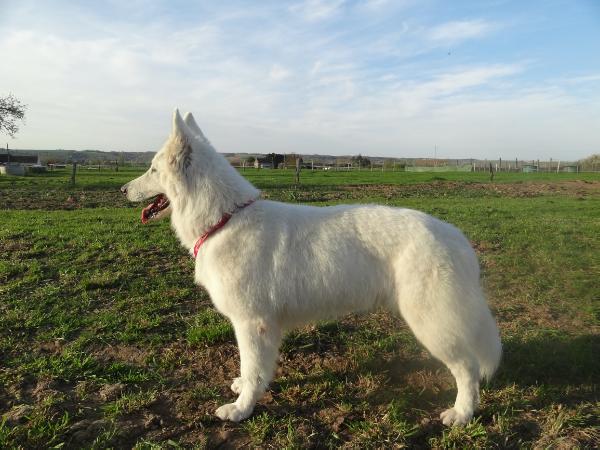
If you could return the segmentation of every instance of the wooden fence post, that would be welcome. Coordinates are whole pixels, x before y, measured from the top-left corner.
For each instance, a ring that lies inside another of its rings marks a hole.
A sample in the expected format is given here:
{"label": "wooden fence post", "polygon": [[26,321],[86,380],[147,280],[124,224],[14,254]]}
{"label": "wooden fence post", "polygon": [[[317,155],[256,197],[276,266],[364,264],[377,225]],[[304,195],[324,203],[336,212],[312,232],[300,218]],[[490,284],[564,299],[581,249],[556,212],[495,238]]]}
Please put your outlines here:
{"label": "wooden fence post", "polygon": [[76,173],[77,162],[74,161],[72,164],[72,170],[71,177],[70,181],[71,185],[75,185],[75,181]]}

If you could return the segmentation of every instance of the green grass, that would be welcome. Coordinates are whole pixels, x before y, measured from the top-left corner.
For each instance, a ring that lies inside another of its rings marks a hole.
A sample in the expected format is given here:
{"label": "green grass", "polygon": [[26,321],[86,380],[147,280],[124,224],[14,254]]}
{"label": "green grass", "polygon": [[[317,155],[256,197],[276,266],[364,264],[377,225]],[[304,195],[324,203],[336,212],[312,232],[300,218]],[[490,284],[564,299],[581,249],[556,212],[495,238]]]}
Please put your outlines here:
{"label": "green grass", "polygon": [[117,173],[113,170],[103,169],[99,171],[79,168],[76,173],[76,184],[72,187],[70,183],[72,171],[70,166],[65,169],[58,169],[44,173],[38,174],[29,174],[24,177],[6,176],[0,177],[0,187],[5,188],[38,188],[51,189],[58,188],[62,189],[81,188],[88,190],[106,190],[121,186],[133,178],[142,174],[145,169],[136,167],[130,168],[121,168]]}
{"label": "green grass", "polygon": [[[444,181],[465,182],[469,183],[480,182],[488,182],[490,177],[488,172],[447,172],[441,173],[427,172],[379,171],[375,170],[347,171],[342,170],[336,171],[318,171],[302,170],[301,175],[301,186],[340,186],[362,184],[405,184],[424,183]],[[495,173],[494,182],[499,183],[530,182],[551,182],[571,180],[597,180],[599,175],[591,173],[505,173]],[[293,182],[294,170],[267,170],[245,169],[242,173],[254,184],[260,188],[289,188]]]}
{"label": "green grass", "polygon": [[196,345],[203,344],[210,345],[221,342],[231,341],[234,337],[233,327],[225,318],[212,309],[205,309],[194,316],[192,322],[187,330],[186,338],[189,344]]}
{"label": "green grass", "polygon": [[[68,171],[22,178],[0,177],[0,192],[6,207],[0,216],[0,448],[45,448],[62,445],[71,448],[182,448],[219,445],[285,448],[387,448],[395,446],[449,448],[592,448],[598,440],[600,352],[599,324],[600,226],[600,175],[587,174],[498,174],[492,185],[486,173],[304,172],[300,188],[293,187],[291,171],[248,170],[244,172],[271,199],[324,205],[355,202],[376,203],[420,209],[460,227],[471,240],[481,259],[483,282],[501,330],[504,347],[503,362],[495,379],[483,388],[481,411],[466,428],[445,429],[436,416],[453,401],[454,389],[450,374],[424,351],[401,320],[381,312],[315,324],[290,333],[282,346],[282,363],[271,388],[249,421],[224,426],[212,415],[217,406],[234,398],[228,387],[239,369],[233,329],[212,307],[207,293],[193,284],[193,262],[177,242],[167,222],[139,224],[139,206],[126,204],[116,188],[141,172],[124,171],[81,173],[75,187],[68,186]],[[108,398],[102,393],[122,383],[117,396]],[[76,199],[65,206],[68,195]]]}
{"label": "green grass", "polygon": [[[315,186],[340,186],[360,184],[405,184],[450,181],[473,183],[478,182],[488,182],[490,178],[489,172],[415,172],[370,170],[366,169],[350,171],[342,170],[336,171],[310,170],[306,169],[301,171],[301,185],[306,187]],[[38,188],[71,190],[84,189],[88,191],[117,189],[127,182],[143,173],[145,169],[137,167],[125,167],[116,172],[111,169],[94,170],[78,169],[74,186],[70,186],[71,167],[41,174],[31,174],[25,177],[0,176],[0,189],[21,189]],[[557,173],[551,172],[529,173],[515,173],[497,172],[494,177],[495,183],[535,182],[551,182],[573,180],[598,180],[598,174],[590,173]],[[276,170],[246,168],[239,171],[254,184],[261,189],[278,188],[289,189],[293,183],[295,171],[290,169]]]}
{"label": "green grass", "polygon": [[116,400],[105,405],[103,409],[107,417],[113,418],[139,411],[152,404],[156,401],[158,393],[153,390],[151,391],[144,391],[135,393],[125,394],[121,396]]}

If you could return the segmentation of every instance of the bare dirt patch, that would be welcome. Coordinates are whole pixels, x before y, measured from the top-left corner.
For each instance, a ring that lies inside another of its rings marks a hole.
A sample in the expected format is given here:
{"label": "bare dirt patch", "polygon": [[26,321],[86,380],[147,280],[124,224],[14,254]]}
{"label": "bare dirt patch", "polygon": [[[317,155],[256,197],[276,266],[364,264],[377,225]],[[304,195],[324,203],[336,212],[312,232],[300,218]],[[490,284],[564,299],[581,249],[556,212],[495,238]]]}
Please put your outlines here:
{"label": "bare dirt patch", "polygon": [[[600,193],[600,181],[587,181],[573,180],[553,183],[538,182],[508,183],[484,183],[445,181],[436,181],[428,183],[404,184],[355,184],[335,186],[321,186],[301,187],[294,189],[276,189],[268,188],[263,190],[263,198],[304,203],[358,200],[370,197],[379,197],[387,199],[419,197],[481,197],[485,196],[519,198],[535,197],[546,195],[565,195],[583,198]],[[0,189],[1,209],[48,210],[71,210],[85,208],[110,207],[140,207],[131,203],[118,191],[100,190],[68,191],[70,190]]]}
{"label": "bare dirt patch", "polygon": [[148,351],[144,349],[135,346],[121,345],[112,345],[101,348],[94,352],[93,353],[96,358],[102,361],[109,362],[119,361],[120,362],[127,362],[139,365],[144,365],[145,361],[148,356]]}
{"label": "bare dirt patch", "polygon": [[542,183],[538,182],[524,183],[483,183],[439,181],[423,184],[399,185],[351,185],[342,187],[343,191],[356,192],[354,191],[365,192],[377,196],[381,196],[389,198],[400,197],[425,196],[429,197],[455,195],[475,194],[515,198],[562,194],[562,195],[581,196],[600,193],[600,182],[581,181],[575,180],[552,183]]}
{"label": "bare dirt patch", "polygon": [[362,184],[326,187],[305,188],[301,186],[293,190],[263,190],[263,197],[269,199],[304,203],[321,202],[354,201],[373,197],[391,200],[397,198],[405,198],[490,197],[527,198],[549,195],[561,195],[578,197],[583,199],[588,196],[600,194],[600,182],[580,181],[566,181],[554,183],[542,183],[538,182],[522,183],[482,183],[447,181],[437,181],[429,183],[405,184],[376,184],[366,185]]}
{"label": "bare dirt patch", "polygon": [[121,193],[117,191],[94,190],[76,191],[58,190],[24,189],[13,188],[9,189],[0,189],[0,197],[2,200],[0,204],[0,209],[43,210],[69,210],[85,208],[108,207],[130,207],[132,206]]}

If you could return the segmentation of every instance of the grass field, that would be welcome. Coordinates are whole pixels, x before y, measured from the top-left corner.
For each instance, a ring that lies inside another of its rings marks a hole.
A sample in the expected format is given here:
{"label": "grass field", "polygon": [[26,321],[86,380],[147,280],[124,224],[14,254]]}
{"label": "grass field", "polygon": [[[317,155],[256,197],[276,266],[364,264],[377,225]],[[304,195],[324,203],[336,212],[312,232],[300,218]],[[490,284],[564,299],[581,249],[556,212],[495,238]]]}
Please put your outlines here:
{"label": "grass field", "polygon": [[367,202],[421,209],[460,227],[471,240],[480,257],[485,288],[502,333],[504,358],[496,378],[483,388],[480,413],[466,428],[444,428],[437,417],[454,399],[455,391],[450,374],[420,347],[401,319],[379,312],[320,323],[292,332],[284,341],[277,377],[249,420],[238,424],[222,423],[212,415],[217,406],[234,398],[229,386],[238,369],[238,356],[231,326],[215,312],[206,293],[192,283],[193,261],[177,242],[167,222],[140,224],[140,206],[126,203],[117,188],[137,175],[139,171],[79,172],[76,185],[70,187],[68,169],[34,177],[0,177],[0,429],[0,448],[215,448],[255,447],[272,448],[595,448],[600,440],[600,329],[600,174],[497,174],[492,184],[486,173],[303,172],[301,186],[293,187],[291,171],[249,170],[243,173],[262,190],[264,198],[321,205]]}

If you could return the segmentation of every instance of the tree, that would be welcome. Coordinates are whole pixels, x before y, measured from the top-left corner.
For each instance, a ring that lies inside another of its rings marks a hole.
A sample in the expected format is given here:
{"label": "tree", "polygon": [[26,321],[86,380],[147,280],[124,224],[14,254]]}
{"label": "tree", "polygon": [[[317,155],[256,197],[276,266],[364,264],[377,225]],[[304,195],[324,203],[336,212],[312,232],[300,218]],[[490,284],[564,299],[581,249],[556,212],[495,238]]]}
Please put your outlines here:
{"label": "tree", "polygon": [[21,102],[10,93],[7,97],[0,97],[0,132],[4,132],[12,138],[18,132],[19,126],[16,121],[23,120],[27,106]]}
{"label": "tree", "polygon": [[265,158],[266,162],[270,162],[273,166],[274,169],[278,168],[280,164],[284,162],[285,158],[283,154],[270,153],[265,155]]}
{"label": "tree", "polygon": [[384,160],[383,165],[384,169],[389,170],[394,169],[395,167],[395,162],[392,160],[391,160],[387,159],[389,160]]}
{"label": "tree", "polygon": [[597,171],[600,167],[600,154],[594,154],[584,159],[579,161],[579,164],[581,168],[581,170],[586,170]]}
{"label": "tree", "polygon": [[301,163],[303,162],[301,157],[294,153],[290,153],[292,154],[285,154],[284,158],[284,162],[285,166],[291,168],[295,168],[296,166],[296,159],[299,158]]}
{"label": "tree", "polygon": [[352,157],[352,163],[357,165],[360,167],[368,167],[371,165],[371,161],[366,157],[364,157],[360,154],[357,156]]}

